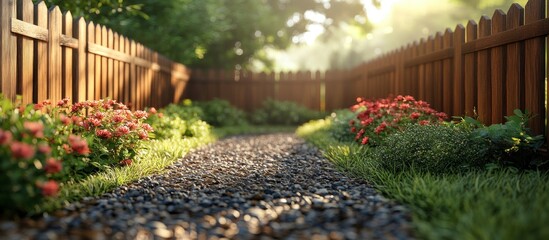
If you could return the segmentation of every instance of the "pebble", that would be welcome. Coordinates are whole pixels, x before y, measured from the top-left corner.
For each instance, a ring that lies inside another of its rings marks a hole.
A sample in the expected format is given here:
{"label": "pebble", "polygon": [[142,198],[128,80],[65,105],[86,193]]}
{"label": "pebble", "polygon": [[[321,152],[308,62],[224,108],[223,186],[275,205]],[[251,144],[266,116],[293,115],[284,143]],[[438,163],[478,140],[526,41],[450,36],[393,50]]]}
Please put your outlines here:
{"label": "pebble", "polygon": [[411,218],[407,208],[381,196],[364,181],[347,176],[335,170],[334,166],[322,156],[319,150],[291,134],[268,134],[261,135],[229,137],[191,152],[159,174],[148,176],[97,197],[87,197],[68,206],[55,214],[45,214],[39,219],[0,220],[0,239],[219,239],[414,239],[410,222]]}

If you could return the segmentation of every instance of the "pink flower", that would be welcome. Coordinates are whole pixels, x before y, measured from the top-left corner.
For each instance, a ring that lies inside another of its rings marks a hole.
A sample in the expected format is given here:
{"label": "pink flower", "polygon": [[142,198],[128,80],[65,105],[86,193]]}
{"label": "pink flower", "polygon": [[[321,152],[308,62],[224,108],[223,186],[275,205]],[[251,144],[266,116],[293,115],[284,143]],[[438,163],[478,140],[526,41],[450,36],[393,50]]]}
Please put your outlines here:
{"label": "pink flower", "polygon": [[105,114],[102,112],[96,112],[92,117],[96,119],[101,120],[105,117]]}
{"label": "pink flower", "polygon": [[129,133],[130,131],[130,129],[126,126],[121,126],[117,128],[114,135],[118,137],[124,136],[125,135]]}
{"label": "pink flower", "polygon": [[142,128],[148,132],[152,132],[154,131],[153,127],[146,123],[143,123],[141,126]]}
{"label": "pink flower", "polygon": [[67,154],[69,154],[73,152],[71,148],[70,148],[68,144],[63,144],[62,147]]}
{"label": "pink flower", "polygon": [[59,117],[59,119],[61,122],[63,124],[67,126],[68,125],[71,123],[71,118],[70,118],[63,114],[62,113]]}
{"label": "pink flower", "polygon": [[138,128],[138,125],[136,123],[132,122],[128,122],[127,124],[126,122],[126,126],[131,130],[134,130]]}
{"label": "pink flower", "polygon": [[411,102],[415,101],[414,97],[413,97],[409,95],[408,95],[404,97],[404,100],[407,101]]}
{"label": "pink flower", "polygon": [[24,128],[28,131],[30,132],[33,137],[40,138],[44,137],[43,133],[44,127],[44,125],[40,122],[24,122]]}
{"label": "pink flower", "polygon": [[147,140],[148,138],[148,133],[145,131],[139,131],[138,134],[139,138],[143,140]]}
{"label": "pink flower", "polygon": [[149,110],[149,113],[152,114],[156,114],[157,112],[157,110],[153,107],[152,106]]}
{"label": "pink flower", "polygon": [[38,152],[45,154],[47,154],[51,153],[51,147],[49,145],[45,144],[41,144],[39,145],[38,146]]}
{"label": "pink flower", "polygon": [[12,138],[12,133],[9,131],[5,131],[1,129],[0,130],[0,145],[7,145],[11,143],[13,136]]}
{"label": "pink flower", "polygon": [[59,101],[58,100],[57,106],[60,107],[64,107],[68,105],[69,99],[67,98],[65,98],[63,99]]}
{"label": "pink flower", "polygon": [[357,97],[356,100],[357,103],[360,103],[364,101],[365,100],[361,97]]}
{"label": "pink flower", "polygon": [[119,123],[125,120],[125,117],[121,115],[115,115],[114,117],[113,115],[112,121],[116,123]]}
{"label": "pink flower", "polygon": [[91,118],[87,120],[87,125],[90,126],[98,127],[102,125],[102,123],[101,119],[93,118]]}
{"label": "pink flower", "polygon": [[69,144],[72,150],[78,154],[83,155],[89,154],[90,152],[90,150],[86,141],[80,137],[75,135],[70,135],[68,138]]}
{"label": "pink flower", "polygon": [[46,160],[46,164],[44,169],[46,172],[47,173],[54,174],[59,172],[62,170],[62,166],[61,162],[53,158],[50,158]]}
{"label": "pink flower", "polygon": [[369,136],[368,138],[367,136],[363,138],[361,142],[362,145],[366,145],[369,141]]}
{"label": "pink flower", "polygon": [[147,112],[139,110],[136,110],[134,114],[136,118],[141,119],[147,118],[148,116]]}
{"label": "pink flower", "polygon": [[35,150],[32,145],[20,142],[13,142],[10,147],[12,154],[13,157],[17,159],[28,159],[32,158],[35,154]]}
{"label": "pink flower", "polygon": [[399,108],[402,110],[405,110],[410,108],[410,105],[408,104],[402,103],[404,104],[401,104]]}
{"label": "pink flower", "polygon": [[42,105],[45,106],[51,105],[51,101],[48,99],[42,101]]}
{"label": "pink flower", "polygon": [[110,139],[112,137],[112,133],[108,130],[104,129],[100,129],[96,130],[96,135],[101,138],[106,139]]}
{"label": "pink flower", "polygon": [[53,196],[57,195],[58,191],[59,191],[59,187],[58,183],[53,180],[49,180],[48,182],[44,183],[39,186],[43,195],[46,196]]}
{"label": "pink flower", "polygon": [[366,127],[367,126],[368,126],[375,120],[371,118],[368,118],[368,119],[361,121],[361,125]]}

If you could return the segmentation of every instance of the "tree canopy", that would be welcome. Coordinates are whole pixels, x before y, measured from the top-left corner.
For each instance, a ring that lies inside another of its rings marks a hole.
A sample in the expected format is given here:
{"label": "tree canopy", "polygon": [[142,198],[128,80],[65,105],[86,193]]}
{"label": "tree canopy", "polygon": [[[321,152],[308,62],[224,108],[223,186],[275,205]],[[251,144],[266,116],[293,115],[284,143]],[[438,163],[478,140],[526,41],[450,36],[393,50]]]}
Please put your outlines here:
{"label": "tree canopy", "polygon": [[196,68],[223,68],[232,69],[236,67],[247,68],[253,59],[262,61],[267,67],[271,66],[270,60],[263,50],[267,47],[282,49],[299,42],[299,36],[305,33],[312,24],[325,28],[325,34],[333,33],[332,29],[336,28],[341,24],[354,24],[367,31],[370,27],[365,21],[365,12],[360,0],[171,0],[167,1],[149,0],[97,0],[81,1],[45,0],[48,5],[59,5],[63,11],[69,10],[76,16],[83,16],[87,19],[104,25],[153,49],[170,58]]}

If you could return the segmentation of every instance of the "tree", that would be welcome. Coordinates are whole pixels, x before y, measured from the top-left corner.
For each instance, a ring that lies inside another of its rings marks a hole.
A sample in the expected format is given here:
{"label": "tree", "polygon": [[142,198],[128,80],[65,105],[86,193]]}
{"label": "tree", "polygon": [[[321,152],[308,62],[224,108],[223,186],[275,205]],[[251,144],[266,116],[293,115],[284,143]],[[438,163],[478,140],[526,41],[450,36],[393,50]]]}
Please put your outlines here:
{"label": "tree", "polygon": [[370,26],[357,20],[360,16],[364,17],[365,13],[360,0],[196,0],[171,0],[167,1],[149,0],[101,0],[79,1],[47,0],[48,3],[58,4],[63,10],[70,10],[74,15],[86,17],[90,20],[103,24],[124,35],[136,40],[168,57],[192,67],[203,68],[221,68],[232,69],[236,67],[247,68],[252,59],[261,60],[267,67],[272,65],[269,58],[262,50],[266,47],[283,49],[297,42],[297,37],[306,32],[311,24],[324,27],[326,34],[334,33],[333,29],[344,23],[357,25],[367,31]]}

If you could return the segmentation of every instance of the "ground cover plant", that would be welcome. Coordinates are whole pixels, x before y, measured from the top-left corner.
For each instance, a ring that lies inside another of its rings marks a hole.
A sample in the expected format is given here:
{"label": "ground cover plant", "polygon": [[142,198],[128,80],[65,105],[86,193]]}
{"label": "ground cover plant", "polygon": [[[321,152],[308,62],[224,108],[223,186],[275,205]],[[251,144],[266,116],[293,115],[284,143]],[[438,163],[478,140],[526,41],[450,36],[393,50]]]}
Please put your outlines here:
{"label": "ground cover plant", "polygon": [[[353,118],[349,112],[343,111],[335,114],[329,118],[308,123],[298,128],[297,133],[322,149],[326,157],[335,163],[340,169],[358,177],[365,178],[388,197],[403,203],[410,208],[418,237],[422,239],[542,239],[549,237],[549,231],[543,224],[549,220],[549,214],[546,210],[546,203],[549,199],[549,177],[539,161],[527,161],[521,156],[534,156],[542,137],[530,135],[526,123],[530,116],[520,111],[516,111],[514,116],[507,117],[507,123],[485,126],[473,119],[465,118],[457,124],[453,123],[434,124],[423,126],[418,123],[407,125],[405,129],[388,134],[375,145],[356,143],[352,135],[342,132],[343,122]],[[340,141],[344,135],[353,140]]]}
{"label": "ground cover plant", "polygon": [[[131,111],[124,104],[108,99],[70,104],[70,99],[64,99],[55,104],[47,100],[39,103],[22,106],[0,96],[0,173],[0,180],[5,183],[0,188],[0,208],[4,217],[22,214],[35,214],[56,209],[70,201],[77,200],[85,196],[99,195],[117,186],[154,172],[158,172],[193,148],[214,140],[209,125],[190,114],[186,121],[179,119],[179,115],[170,113],[164,114],[154,109]],[[188,110],[172,107],[172,111],[180,113]]]}
{"label": "ground cover plant", "polygon": [[312,110],[305,107],[294,102],[290,101],[283,101],[271,99],[266,99],[262,104],[261,108],[258,109],[252,113],[249,118],[251,122],[257,125],[299,125],[311,120],[325,117],[325,114],[321,112]]}

